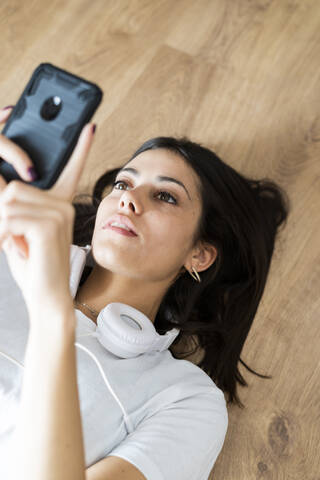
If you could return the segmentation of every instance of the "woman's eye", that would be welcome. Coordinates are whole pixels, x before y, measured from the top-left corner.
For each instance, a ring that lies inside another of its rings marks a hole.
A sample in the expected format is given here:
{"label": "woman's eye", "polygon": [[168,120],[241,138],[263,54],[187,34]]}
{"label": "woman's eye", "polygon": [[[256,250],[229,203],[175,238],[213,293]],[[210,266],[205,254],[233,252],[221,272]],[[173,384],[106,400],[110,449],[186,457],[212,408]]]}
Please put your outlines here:
{"label": "woman's eye", "polygon": [[[174,201],[173,202],[169,201],[171,202],[166,201],[166,203],[177,204],[177,202],[176,198],[172,196],[169,192],[164,191],[161,191],[157,192],[157,197],[160,194],[166,195],[168,199],[169,198],[170,198]],[[120,180],[113,182],[113,187],[117,186],[119,184],[123,184],[128,185],[127,182]]]}
{"label": "woman's eye", "polygon": [[122,183],[126,184],[126,182],[119,180],[117,182],[116,180],[113,184],[113,188],[114,187],[120,183]]}
{"label": "woman's eye", "polygon": [[168,192],[164,191],[160,191],[156,194],[159,195],[159,194],[163,195],[161,194],[168,196],[165,198],[170,198],[174,201],[172,202],[168,202],[166,203],[177,204],[177,202],[175,198]]}

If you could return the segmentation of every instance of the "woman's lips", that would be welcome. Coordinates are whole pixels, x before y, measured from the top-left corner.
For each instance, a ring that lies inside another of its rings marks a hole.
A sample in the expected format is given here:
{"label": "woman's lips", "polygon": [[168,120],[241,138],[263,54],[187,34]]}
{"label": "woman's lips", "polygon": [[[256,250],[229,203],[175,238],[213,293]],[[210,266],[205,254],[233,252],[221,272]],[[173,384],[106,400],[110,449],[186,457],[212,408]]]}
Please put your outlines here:
{"label": "woman's lips", "polygon": [[119,227],[107,225],[105,225],[105,226],[101,228],[106,229],[110,229],[116,231],[116,232],[126,236],[134,237],[138,236],[132,232],[131,232]]}

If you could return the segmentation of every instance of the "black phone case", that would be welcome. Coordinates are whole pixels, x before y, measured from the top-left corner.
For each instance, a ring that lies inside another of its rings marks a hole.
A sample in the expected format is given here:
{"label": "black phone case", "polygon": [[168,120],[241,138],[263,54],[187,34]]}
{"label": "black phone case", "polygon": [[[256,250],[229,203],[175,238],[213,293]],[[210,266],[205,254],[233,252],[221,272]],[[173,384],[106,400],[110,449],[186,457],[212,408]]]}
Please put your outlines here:
{"label": "black phone case", "polygon": [[[31,159],[38,175],[38,179],[33,182],[27,182],[21,178],[13,166],[1,158],[0,165],[0,173],[8,183],[14,178],[42,189],[49,189],[56,181],[71,155],[84,125],[89,122],[102,99],[103,92],[97,85],[49,63],[41,63],[35,70],[13,110],[4,128],[1,133],[24,149]],[[54,119],[44,119],[42,114],[45,102],[52,97],[60,98],[60,110]]]}

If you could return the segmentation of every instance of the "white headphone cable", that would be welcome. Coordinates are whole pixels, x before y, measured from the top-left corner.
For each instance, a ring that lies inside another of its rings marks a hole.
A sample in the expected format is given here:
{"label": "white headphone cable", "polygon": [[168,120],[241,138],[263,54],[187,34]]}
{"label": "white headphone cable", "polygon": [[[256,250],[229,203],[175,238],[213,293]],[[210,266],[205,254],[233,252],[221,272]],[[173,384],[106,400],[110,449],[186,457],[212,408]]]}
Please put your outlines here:
{"label": "white headphone cable", "polygon": [[[93,359],[97,365],[102,377],[110,392],[118,404],[122,412],[128,433],[132,433],[134,429],[131,420],[120,401],[114,392],[99,362],[96,358],[90,351],[90,350],[85,347],[77,342],[73,343],[80,348],[88,353]],[[4,353],[5,352],[0,351],[0,355],[2,355],[17,365],[24,369],[26,367],[19,362],[15,359],[9,355]],[[89,333],[90,334],[80,335],[80,337],[85,336],[89,336],[93,334]]]}

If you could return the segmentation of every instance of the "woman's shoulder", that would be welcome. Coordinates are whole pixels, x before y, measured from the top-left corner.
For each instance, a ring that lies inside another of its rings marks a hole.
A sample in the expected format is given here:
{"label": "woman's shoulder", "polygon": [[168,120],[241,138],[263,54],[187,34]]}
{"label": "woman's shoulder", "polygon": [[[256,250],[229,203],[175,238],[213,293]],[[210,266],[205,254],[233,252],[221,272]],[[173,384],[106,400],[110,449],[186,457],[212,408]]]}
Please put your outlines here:
{"label": "woman's shoulder", "polygon": [[196,359],[195,355],[193,358],[176,358],[169,349],[164,367],[167,375],[171,377],[170,382],[178,387],[183,395],[207,395],[224,410],[226,410],[226,402],[223,390],[217,386],[213,379],[201,368],[197,365],[197,361],[202,355]]}

